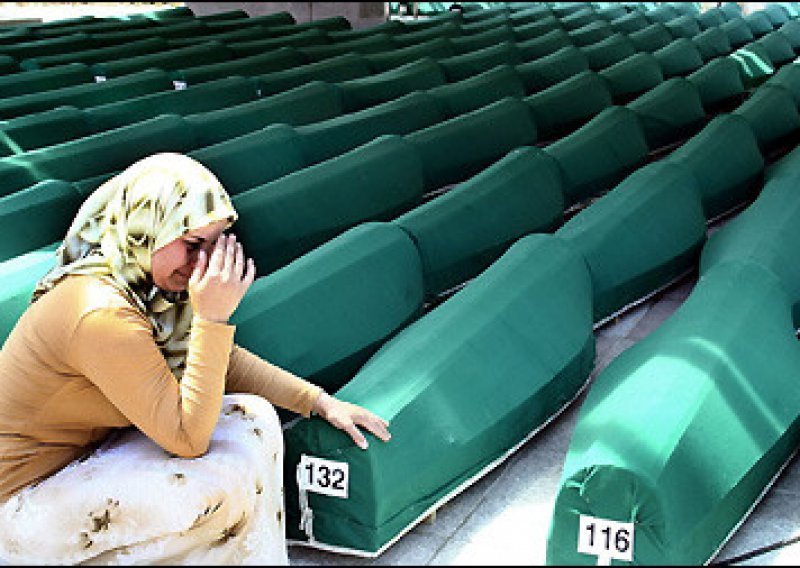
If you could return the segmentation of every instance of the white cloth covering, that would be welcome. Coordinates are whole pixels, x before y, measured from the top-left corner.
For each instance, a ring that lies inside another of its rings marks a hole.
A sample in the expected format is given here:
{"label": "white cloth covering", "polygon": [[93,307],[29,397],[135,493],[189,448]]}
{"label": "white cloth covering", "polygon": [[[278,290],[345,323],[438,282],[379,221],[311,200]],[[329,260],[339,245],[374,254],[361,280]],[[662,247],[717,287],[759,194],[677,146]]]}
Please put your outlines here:
{"label": "white cloth covering", "polygon": [[272,405],[261,397],[248,394],[225,395],[222,410],[207,453],[198,458],[186,459],[171,456],[134,428],[113,437],[86,458],[73,463],[39,483],[22,490],[0,506],[0,558],[10,564],[55,564],[218,565],[222,564],[287,565],[283,492],[283,440],[280,422]]}

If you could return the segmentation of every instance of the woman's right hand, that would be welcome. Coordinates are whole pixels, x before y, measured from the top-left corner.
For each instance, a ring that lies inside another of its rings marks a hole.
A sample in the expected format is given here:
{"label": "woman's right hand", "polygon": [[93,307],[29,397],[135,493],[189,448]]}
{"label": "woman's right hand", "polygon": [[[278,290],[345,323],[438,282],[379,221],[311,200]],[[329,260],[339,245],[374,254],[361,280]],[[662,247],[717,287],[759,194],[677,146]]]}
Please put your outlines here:
{"label": "woman's right hand", "polygon": [[203,319],[222,323],[226,323],[255,279],[255,265],[251,258],[245,259],[242,245],[236,241],[235,235],[222,234],[217,241],[209,259],[204,249],[199,250],[196,263],[188,284],[188,290],[194,313]]}

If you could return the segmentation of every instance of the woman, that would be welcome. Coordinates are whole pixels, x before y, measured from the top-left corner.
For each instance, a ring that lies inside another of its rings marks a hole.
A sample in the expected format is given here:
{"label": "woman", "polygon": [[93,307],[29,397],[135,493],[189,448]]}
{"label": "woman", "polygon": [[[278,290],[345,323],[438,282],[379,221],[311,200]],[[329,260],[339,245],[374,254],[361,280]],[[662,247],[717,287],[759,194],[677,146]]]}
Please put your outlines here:
{"label": "woman", "polygon": [[83,204],[57,253],[57,265],[38,282],[30,305],[0,350],[0,557],[8,562],[37,563],[280,563],[287,563],[282,512],[282,436],[276,412],[265,400],[306,416],[314,412],[348,433],[361,448],[367,447],[360,425],[384,441],[389,439],[387,423],[367,410],[334,398],[319,388],[232,344],[234,329],[227,322],[255,277],[256,269],[234,236],[223,234],[237,216],[223,187],[211,172],[188,156],[166,153],[144,158],[97,189]]}

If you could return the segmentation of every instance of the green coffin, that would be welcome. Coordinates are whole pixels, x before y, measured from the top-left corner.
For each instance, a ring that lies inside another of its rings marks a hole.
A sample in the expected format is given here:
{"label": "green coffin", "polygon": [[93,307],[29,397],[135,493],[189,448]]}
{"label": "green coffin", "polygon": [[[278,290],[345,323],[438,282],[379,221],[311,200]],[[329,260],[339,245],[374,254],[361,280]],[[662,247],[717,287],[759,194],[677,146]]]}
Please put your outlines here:
{"label": "green coffin", "polygon": [[756,37],[760,37],[774,30],[774,27],[768,16],[764,12],[762,9],[748,14],[743,18],[750,27],[751,30]]}
{"label": "green coffin", "polygon": [[516,65],[522,63],[520,52],[513,41],[505,41],[492,46],[463,54],[438,60],[449,82],[459,81],[478,74],[501,64],[507,64]]}
{"label": "green coffin", "polygon": [[323,31],[315,29],[309,29],[292,34],[261,40],[231,43],[227,45],[234,55],[234,61],[238,58],[261,55],[267,52],[286,47],[298,48],[308,46],[325,45],[328,41],[327,37]]}
{"label": "green coffin", "polygon": [[598,43],[611,37],[615,32],[607,22],[601,20],[593,22],[568,32],[574,44],[579,47],[583,47]]}
{"label": "green coffin", "polygon": [[422,168],[419,157],[412,146],[401,137],[387,135],[339,156],[293,173],[267,184],[255,187],[234,197],[234,205],[239,213],[238,232],[248,254],[253,257],[262,274],[269,273],[359,223],[372,220],[388,220],[418,204],[423,194]]}
{"label": "green coffin", "polygon": [[[765,491],[800,443],[800,392],[796,387],[800,364],[800,353],[791,316],[791,305],[780,279],[757,263],[729,262],[717,265],[703,276],[686,302],[656,331],[618,357],[596,378],[580,410],[564,464],[547,541],[547,565],[589,565],[610,557],[607,550],[631,553],[633,564],[700,566],[710,561]],[[594,546],[583,549],[601,554],[578,552],[579,539]],[[631,525],[608,525],[608,520]],[[589,543],[592,531],[597,540]]]}
{"label": "green coffin", "polygon": [[70,52],[47,56],[30,58],[21,61],[20,66],[24,69],[41,69],[78,62],[86,64],[108,61],[122,57],[149,54],[168,49],[168,43],[161,37],[152,37],[125,43],[121,45],[110,46],[75,52]]}
{"label": "green coffin", "polygon": [[686,77],[697,87],[705,109],[709,112],[717,106],[736,99],[745,93],[745,86],[736,61],[727,57],[722,57],[712,60]]}
{"label": "green coffin", "polygon": [[[338,398],[364,406],[389,421],[393,439],[385,444],[371,437],[368,451],[357,448],[347,435],[318,418],[300,420],[285,431],[287,534],[291,540],[310,540],[311,546],[328,546],[375,555],[440,504],[496,466],[575,398],[593,367],[594,343],[591,321],[591,282],[582,258],[550,235],[531,235],[520,240],[467,287],[388,341],[337,394]],[[350,480],[347,499],[304,491],[308,507],[302,511],[304,523],[302,529],[296,473],[301,454],[348,463]]]}
{"label": "green coffin", "polygon": [[537,129],[528,105],[519,99],[508,97],[481,108],[412,133],[405,136],[422,158],[425,175],[425,188],[429,191],[462,181],[486,167],[514,148],[535,143],[537,139]]}
{"label": "green coffin", "polygon": [[684,14],[674,19],[663,23],[675,38],[685,38],[690,39],[701,32],[700,26],[696,18],[692,15]]}
{"label": "green coffin", "polygon": [[764,47],[769,58],[772,63],[777,67],[795,59],[796,55],[791,44],[784,34],[779,31],[773,31],[765,35],[755,42]]}
{"label": "green coffin", "polygon": [[290,69],[259,75],[261,96],[273,95],[301,85],[313,80],[318,80],[330,82],[339,82],[371,74],[369,63],[362,55],[350,53],[334,57],[319,62],[306,64]]}
{"label": "green coffin", "polygon": [[71,106],[61,106],[52,110],[14,118],[0,123],[0,156],[7,156],[60,143],[90,135],[94,133],[84,111]]}
{"label": "green coffin", "polygon": [[793,97],[789,89],[778,84],[766,85],[760,87],[743,103],[732,113],[741,116],[747,120],[755,135],[762,152],[766,153],[784,143],[800,129],[800,117]]}
{"label": "green coffin", "polygon": [[436,60],[449,57],[456,55],[455,50],[449,40],[445,38],[434,38],[427,41],[382,53],[367,54],[363,56],[369,63],[375,72],[381,72],[398,67],[402,65],[416,60],[422,57],[430,57]]}
{"label": "green coffin", "polygon": [[793,63],[785,65],[766,81],[764,85],[780,85],[788,89],[792,96],[796,106],[800,107],[800,63]]}
{"label": "green coffin", "polygon": [[545,151],[556,159],[563,173],[565,200],[568,206],[602,194],[610,189],[634,169],[644,162],[649,150],[642,125],[637,114],[626,107],[612,106],[604,110],[589,122],[572,133],[546,147]]}
{"label": "green coffin", "polygon": [[512,29],[509,25],[494,25],[492,28],[478,33],[471,31],[467,27],[462,27],[463,36],[451,38],[451,42],[457,53],[463,54],[493,46],[502,42],[515,41],[515,36]]}
{"label": "green coffin", "polygon": [[441,102],[442,106],[447,110],[447,117],[451,118],[477,109],[495,102],[506,97],[522,98],[525,94],[525,88],[517,68],[504,63],[484,72],[458,82],[446,84],[428,89],[427,92]]}
{"label": "green coffin", "polygon": [[211,111],[188,115],[184,118],[191,126],[196,135],[199,147],[207,146],[247,134],[277,123],[281,123],[297,126],[325,120],[342,114],[343,110],[340,91],[336,86],[320,81],[313,81],[279,94],[259,98],[253,101]]}
{"label": "green coffin", "polygon": [[535,36],[531,38],[517,43],[518,48],[521,58],[525,61],[531,61],[535,59],[549,55],[564,47],[574,46],[567,32],[558,27],[540,36]]}
{"label": "green coffin", "polygon": [[732,48],[738,48],[756,39],[746,22],[740,17],[728,21],[720,27],[728,36]]}
{"label": "green coffin", "polygon": [[640,52],[617,63],[603,70],[598,73],[606,82],[614,100],[621,102],[625,102],[653,88],[664,80],[664,76],[661,66],[655,56],[646,52]]}
{"label": "green coffin", "polygon": [[719,27],[714,27],[705,30],[691,39],[705,61],[729,54],[733,49],[727,34],[724,30]]}
{"label": "green coffin", "polygon": [[661,67],[665,78],[685,75],[702,67],[704,61],[699,51],[691,40],[686,38],[680,38],[671,42],[662,48],[653,52]]}
{"label": "green coffin", "polygon": [[60,241],[34,251],[21,255],[0,263],[0,345],[4,342],[29,304],[35,285],[55,264],[55,256],[54,252]]}
{"label": "green coffin", "polygon": [[345,112],[352,112],[365,109],[384,102],[391,101],[399,97],[415,91],[422,91],[442,85],[447,82],[441,66],[431,58],[426,57],[385,72],[338,83],[341,90]]}
{"label": "green coffin", "polygon": [[617,31],[630,35],[630,34],[643,29],[650,25],[651,23],[644,15],[641,11],[633,11],[626,15],[615,19],[611,21],[611,26]]}
{"label": "green coffin", "polygon": [[122,76],[148,69],[156,68],[167,71],[230,60],[232,59],[232,54],[225,44],[219,41],[209,41],[198,45],[168,49],[155,54],[147,54],[105,62],[92,64],[92,68],[95,74],[109,78]]}
{"label": "green coffin", "polygon": [[397,99],[356,112],[348,113],[315,123],[297,127],[306,162],[310,165],[340,155],[381,135],[388,134],[404,135],[437,124],[445,119],[444,113],[433,96],[423,92],[412,92]]}
{"label": "green coffin", "polygon": [[0,76],[0,100],[10,97],[25,95],[81,84],[94,84],[94,77],[88,66],[82,63],[71,63],[51,69],[35,70],[4,75]]}
{"label": "green coffin", "polygon": [[291,68],[306,63],[305,59],[298,49],[290,47],[282,47],[262,54],[245,57],[238,57],[234,60],[215,63],[211,63],[193,67],[183,68],[173,72],[172,76],[177,80],[185,83],[189,86],[235,75],[250,76],[259,75]]}
{"label": "green coffin", "polygon": [[530,233],[551,231],[562,222],[564,205],[560,170],[555,160],[538,148],[524,147],[513,151],[469,180],[399,217],[394,222],[410,233],[417,245],[422,260],[426,295],[435,296],[476,276],[504,253],[508,246],[521,237]]}
{"label": "green coffin", "polygon": [[347,41],[337,41],[334,43],[302,47],[298,48],[298,52],[301,53],[308,62],[315,62],[352,52],[361,54],[378,53],[382,53],[393,49],[394,45],[394,41],[390,35],[385,33],[376,33],[373,35]]}
{"label": "green coffin", "polygon": [[515,68],[522,79],[526,93],[534,93],[545,89],[589,69],[588,57],[578,48],[574,46],[569,46],[560,49],[552,54],[515,66]]}
{"label": "green coffin", "polygon": [[797,50],[800,49],[800,20],[792,19],[780,27],[778,31],[784,35],[789,42],[793,49]]}
{"label": "green coffin", "polygon": [[611,92],[605,80],[596,72],[587,70],[542,91],[528,96],[524,100],[529,106],[534,116],[539,139],[549,141],[574,130],[613,104]]}
{"label": "green coffin", "polygon": [[664,47],[674,40],[674,37],[663,23],[655,22],[646,27],[629,34],[629,37],[638,51],[652,53]]}
{"label": "green coffin", "polygon": [[754,196],[763,177],[764,159],[759,149],[757,140],[746,119],[738,115],[728,114],[715,117],[696,135],[664,159],[685,165],[695,175],[701,195],[706,219],[710,220],[743,204]]}
{"label": "green coffin", "polygon": [[608,38],[594,44],[583,47],[582,50],[588,61],[589,68],[596,71],[612,65],[622,60],[635,54],[637,50],[627,35],[617,32]]}
{"label": "green coffin", "polygon": [[666,80],[651,90],[633,100],[627,107],[634,111],[639,117],[644,130],[648,146],[651,151],[687,138],[696,133],[706,119],[706,115],[698,88],[690,81],[682,77],[675,77]]}
{"label": "green coffin", "polygon": [[765,47],[757,42],[753,42],[745,46],[736,50],[729,56],[737,63],[742,80],[744,84],[747,88],[753,88],[758,86],[775,73],[775,67],[770,59]]}
{"label": "green coffin", "polygon": [[307,163],[302,150],[301,139],[295,129],[285,124],[274,124],[263,129],[189,152],[189,156],[199,161],[212,171],[231,195],[235,195],[257,186],[274,180],[305,167]]}
{"label": "green coffin", "polygon": [[634,302],[665,286],[696,267],[698,255],[706,236],[706,223],[695,178],[686,169],[671,163],[655,162],[637,170],[604,196],[570,219],[555,234],[584,255],[592,276],[594,303],[594,321],[599,322]]}
{"label": "green coffin", "polygon": [[236,328],[235,342],[275,364],[291,371],[333,392],[342,386],[388,337],[421,314],[423,302],[423,288],[420,262],[412,241],[401,229],[389,223],[365,223],[353,228],[273,273],[256,279],[231,319]]}
{"label": "green coffin", "polygon": [[0,242],[0,262],[6,261],[40,247],[48,245],[64,238],[68,228],[83,201],[81,194],[69,183],[58,180],[48,180],[36,184],[28,188],[0,198],[0,222],[5,236]]}

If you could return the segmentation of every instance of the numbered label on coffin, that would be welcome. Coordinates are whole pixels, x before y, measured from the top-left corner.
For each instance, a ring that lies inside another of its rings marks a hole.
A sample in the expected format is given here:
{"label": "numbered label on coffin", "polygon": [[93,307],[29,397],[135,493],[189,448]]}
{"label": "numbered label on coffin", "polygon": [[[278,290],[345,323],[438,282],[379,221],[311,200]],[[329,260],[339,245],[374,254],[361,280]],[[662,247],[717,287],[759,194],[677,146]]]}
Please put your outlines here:
{"label": "numbered label on coffin", "polygon": [[298,488],[302,491],[314,492],[341,498],[348,498],[349,478],[349,464],[345,462],[332,461],[303,454],[297,468],[297,476]]}
{"label": "numbered label on coffin", "polygon": [[611,559],[633,562],[634,528],[634,523],[627,523],[598,518],[586,515],[580,515],[577,549],[579,553],[598,556],[597,565],[609,565]]}

